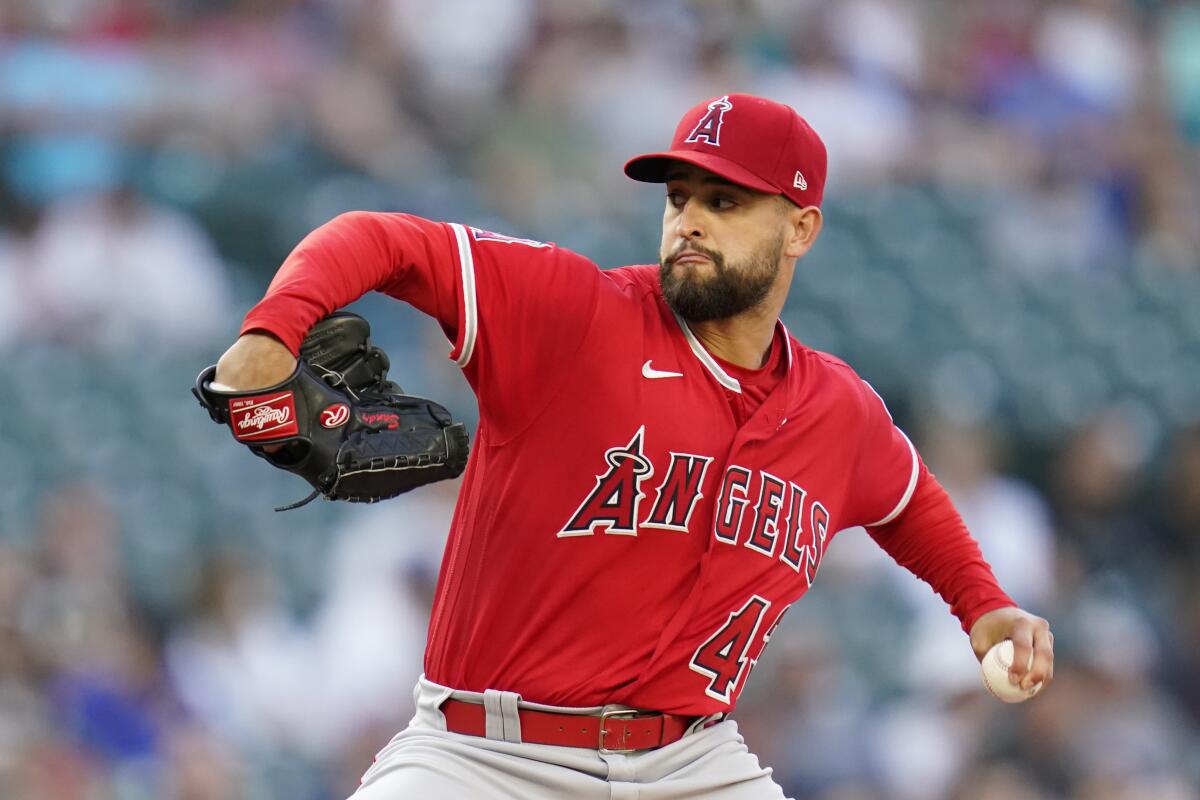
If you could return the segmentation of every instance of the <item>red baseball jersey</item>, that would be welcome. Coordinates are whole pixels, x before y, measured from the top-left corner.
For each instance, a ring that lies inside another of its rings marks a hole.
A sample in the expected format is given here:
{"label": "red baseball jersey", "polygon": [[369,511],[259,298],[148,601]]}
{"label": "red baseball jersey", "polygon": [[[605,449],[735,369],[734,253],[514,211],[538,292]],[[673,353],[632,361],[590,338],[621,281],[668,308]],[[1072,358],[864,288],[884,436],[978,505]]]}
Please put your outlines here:
{"label": "red baseball jersey", "polygon": [[[316,319],[374,289],[406,301],[436,318],[453,344],[450,357],[462,368],[478,399],[480,420],[442,563],[424,665],[430,680],[465,690],[514,690],[530,701],[574,707],[618,703],[682,714],[705,714],[732,709],[751,669],[784,613],[811,585],[834,533],[854,525],[884,526],[902,515],[925,471],[913,446],[893,422],[881,398],[841,360],[801,345],[779,323],[774,344],[778,382],[763,396],[742,404],[743,383],[704,348],[661,298],[656,265],[605,269],[561,247],[404,215],[355,212],[338,218],[305,238],[281,268],[264,299],[248,314],[242,331],[270,330],[294,351]],[[1009,603],[987,574],[970,612]]]}

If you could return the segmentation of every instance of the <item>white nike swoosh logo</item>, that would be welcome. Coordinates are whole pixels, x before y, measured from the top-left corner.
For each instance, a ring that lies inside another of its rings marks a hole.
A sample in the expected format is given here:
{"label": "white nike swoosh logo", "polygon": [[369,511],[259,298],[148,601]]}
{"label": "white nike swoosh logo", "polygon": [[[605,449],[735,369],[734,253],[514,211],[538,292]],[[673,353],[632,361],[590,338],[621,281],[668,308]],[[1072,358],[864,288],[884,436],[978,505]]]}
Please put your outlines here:
{"label": "white nike swoosh logo", "polygon": [[648,360],[642,367],[642,373],[645,378],[650,379],[654,379],[678,377],[683,377],[683,373],[667,371],[662,371],[652,368],[651,364],[652,360]]}

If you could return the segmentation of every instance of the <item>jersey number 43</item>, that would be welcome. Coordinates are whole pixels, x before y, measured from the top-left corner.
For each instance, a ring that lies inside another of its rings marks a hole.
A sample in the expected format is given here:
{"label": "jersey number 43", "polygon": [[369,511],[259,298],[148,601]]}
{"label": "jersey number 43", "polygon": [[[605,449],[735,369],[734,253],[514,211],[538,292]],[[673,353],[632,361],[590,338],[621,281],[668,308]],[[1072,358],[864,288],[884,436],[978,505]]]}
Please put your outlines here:
{"label": "jersey number 43", "polygon": [[788,608],[784,607],[764,633],[759,633],[764,618],[772,602],[753,594],[741,608],[731,613],[726,623],[696,649],[689,665],[692,670],[711,678],[705,692],[708,696],[729,704],[743,682],[744,674],[755,663]]}

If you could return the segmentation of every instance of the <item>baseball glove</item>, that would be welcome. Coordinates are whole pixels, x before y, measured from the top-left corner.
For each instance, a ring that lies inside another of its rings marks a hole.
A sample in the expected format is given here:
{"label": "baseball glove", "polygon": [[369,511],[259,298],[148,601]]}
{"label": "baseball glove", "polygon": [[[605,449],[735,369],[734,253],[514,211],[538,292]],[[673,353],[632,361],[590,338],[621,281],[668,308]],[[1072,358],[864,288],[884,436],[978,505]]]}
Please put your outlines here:
{"label": "baseball glove", "polygon": [[320,494],[331,500],[374,502],[399,495],[422,485],[461,475],[470,449],[465,425],[454,422],[449,412],[437,402],[407,394],[385,377],[390,363],[384,351],[369,343],[369,323],[351,312],[336,312],[317,323],[303,341],[294,374],[277,385],[248,392],[223,391],[212,386],[216,365],[204,369],[197,378],[193,393],[214,421],[228,426],[237,440],[274,466],[300,475],[315,488],[304,500],[275,509],[281,511],[303,506]]}

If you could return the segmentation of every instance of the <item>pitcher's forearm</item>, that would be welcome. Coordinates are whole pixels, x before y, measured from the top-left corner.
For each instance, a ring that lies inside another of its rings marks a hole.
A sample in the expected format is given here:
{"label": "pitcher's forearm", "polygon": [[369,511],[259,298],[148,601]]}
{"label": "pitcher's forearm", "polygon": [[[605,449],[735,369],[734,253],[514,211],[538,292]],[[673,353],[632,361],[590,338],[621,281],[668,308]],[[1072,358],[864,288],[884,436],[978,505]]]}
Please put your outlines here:
{"label": "pitcher's forearm", "polygon": [[296,368],[296,359],[285,345],[275,337],[267,334],[251,332],[240,336],[235,342],[219,359],[215,379],[220,386],[232,391],[247,391],[276,385],[289,377]]}

